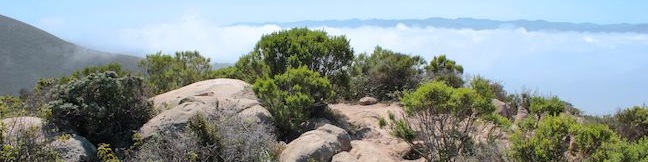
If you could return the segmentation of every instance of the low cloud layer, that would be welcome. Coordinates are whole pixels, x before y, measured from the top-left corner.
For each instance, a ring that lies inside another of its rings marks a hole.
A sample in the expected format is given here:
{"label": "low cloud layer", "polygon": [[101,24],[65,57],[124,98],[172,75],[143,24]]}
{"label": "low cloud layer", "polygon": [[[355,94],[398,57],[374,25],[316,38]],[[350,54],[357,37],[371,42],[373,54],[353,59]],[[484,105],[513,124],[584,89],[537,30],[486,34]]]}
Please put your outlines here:
{"label": "low cloud layer", "polygon": [[[429,27],[410,27],[400,24],[392,27],[363,26],[350,28],[328,27],[310,27],[314,29],[324,30],[333,35],[346,35],[356,53],[371,52],[375,46],[379,45],[385,48],[413,55],[420,55],[430,60],[434,55],[444,54],[464,65],[468,74],[481,75],[501,81],[509,91],[514,92],[524,88],[538,91],[544,94],[557,95],[591,114],[609,114],[620,108],[646,103],[648,87],[643,81],[648,80],[648,76],[644,74],[648,69],[648,34],[622,33],[552,32],[528,31],[523,28],[507,28],[488,30],[452,29]],[[118,30],[114,46],[121,48],[112,52],[138,51],[140,55],[161,51],[167,53],[186,50],[196,50],[211,58],[213,62],[235,62],[241,55],[249,52],[262,35],[281,30],[280,26],[275,25],[253,26],[219,26],[194,16],[189,15],[174,23],[149,25],[143,27]]]}

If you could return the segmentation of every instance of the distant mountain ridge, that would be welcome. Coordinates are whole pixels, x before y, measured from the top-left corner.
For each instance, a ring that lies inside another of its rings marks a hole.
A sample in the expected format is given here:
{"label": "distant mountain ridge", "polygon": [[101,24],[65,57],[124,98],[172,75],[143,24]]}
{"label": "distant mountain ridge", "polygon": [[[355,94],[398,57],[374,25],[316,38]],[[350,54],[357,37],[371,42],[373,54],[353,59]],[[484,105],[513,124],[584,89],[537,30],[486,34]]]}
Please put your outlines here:
{"label": "distant mountain ridge", "polygon": [[125,55],[109,53],[88,49],[65,41],[53,35],[23,22],[4,16],[0,15],[0,95],[13,94],[17,94],[21,88],[25,88],[30,89],[39,78],[54,77],[58,77],[69,74],[74,71],[90,65],[98,65],[110,63],[119,63],[125,68],[129,70],[137,70],[137,63],[141,58]]}
{"label": "distant mountain ridge", "polygon": [[648,33],[648,23],[636,24],[629,24],[625,23],[619,24],[605,24],[583,23],[552,22],[541,20],[521,20],[505,21],[485,19],[463,18],[452,19],[444,18],[429,18],[427,19],[360,19],[338,20],[313,20],[290,22],[276,22],[254,23],[240,23],[232,25],[250,25],[257,26],[271,24],[275,24],[285,28],[300,27],[320,27],[324,26],[331,27],[359,27],[366,26],[393,27],[399,24],[414,27],[432,27],[458,29],[488,30],[506,28],[523,28],[529,31],[564,31],[587,32],[604,32],[625,33],[629,32],[634,33]]}

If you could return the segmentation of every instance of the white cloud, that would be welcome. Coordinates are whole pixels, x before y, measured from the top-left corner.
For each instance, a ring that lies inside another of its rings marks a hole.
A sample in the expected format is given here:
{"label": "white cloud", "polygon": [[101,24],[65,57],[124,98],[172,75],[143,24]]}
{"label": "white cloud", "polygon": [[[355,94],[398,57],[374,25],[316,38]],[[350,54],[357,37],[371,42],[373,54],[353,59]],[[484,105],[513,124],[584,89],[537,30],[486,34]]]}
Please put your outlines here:
{"label": "white cloud", "polygon": [[[412,27],[400,24],[393,27],[384,27],[366,26],[353,28],[315,27],[313,29],[322,29],[333,35],[346,35],[356,53],[371,52],[376,45],[399,52],[424,56],[428,60],[436,55],[445,54],[463,64],[468,73],[485,75],[490,78],[501,80],[509,90],[518,90],[523,86],[561,96],[592,113],[611,113],[616,106],[629,106],[633,100],[638,104],[646,98],[645,94],[625,94],[621,91],[610,91],[613,89],[631,86],[636,90],[648,91],[648,85],[614,85],[613,79],[639,79],[630,73],[646,67],[648,56],[648,35],[631,33],[592,33],[570,32],[530,32],[522,28],[505,28],[489,30],[455,29],[428,27]],[[239,56],[250,51],[262,35],[281,30],[281,27],[275,25],[255,26],[219,26],[191,14],[174,23],[158,24],[121,30],[118,41],[123,48],[150,53],[158,51],[169,53],[185,50],[196,50],[218,62],[235,62]],[[592,80],[609,80],[607,81],[590,82]]]}

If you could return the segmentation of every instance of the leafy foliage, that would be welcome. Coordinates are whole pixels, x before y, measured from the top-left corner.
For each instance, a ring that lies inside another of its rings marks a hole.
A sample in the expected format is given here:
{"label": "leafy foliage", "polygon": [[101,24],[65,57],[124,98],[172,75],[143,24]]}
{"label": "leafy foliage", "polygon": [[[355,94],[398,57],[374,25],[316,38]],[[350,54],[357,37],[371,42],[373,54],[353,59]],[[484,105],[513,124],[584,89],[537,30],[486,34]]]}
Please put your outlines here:
{"label": "leafy foliage", "polygon": [[351,82],[351,89],[346,96],[349,99],[358,99],[365,96],[370,96],[375,97],[381,100],[398,100],[400,96],[392,95],[392,94],[409,90],[416,88],[422,78],[423,70],[422,68],[425,63],[424,59],[418,56],[411,56],[404,54],[391,51],[380,47],[376,47],[372,54],[368,56],[361,54],[354,60]]}
{"label": "leafy foliage", "polygon": [[[415,147],[419,153],[429,161],[454,161],[457,156],[472,152],[474,142],[468,134],[470,130],[474,129],[474,123],[479,117],[492,114],[495,108],[490,102],[489,95],[482,96],[478,86],[473,89],[467,88],[453,88],[440,81],[434,81],[423,85],[412,92],[406,93],[402,100],[406,112],[412,121],[408,122],[413,129],[418,131],[416,135],[417,140],[422,141],[423,147]],[[404,139],[413,144],[411,139]]]}
{"label": "leafy foliage", "polygon": [[542,114],[547,114],[553,116],[557,116],[561,113],[565,111],[566,107],[566,106],[565,102],[561,101],[558,97],[554,96],[548,98],[540,96],[532,96],[530,100],[530,112],[535,114],[540,118]]}
{"label": "leafy foliage", "polygon": [[112,149],[109,144],[101,143],[97,149],[97,155],[99,158],[101,162],[120,162],[120,161],[117,156],[116,156],[112,150]]}
{"label": "leafy foliage", "polygon": [[97,73],[91,74],[85,77],[60,86],[53,90],[53,101],[48,104],[51,114],[50,118],[52,122],[64,127],[72,129],[88,139],[94,144],[107,143],[118,148],[128,146],[131,142],[132,131],[137,129],[150,119],[154,113],[151,104],[147,99],[145,94],[147,90],[143,81],[141,78],[129,75],[122,77],[118,77],[116,73],[112,72],[105,73]]}
{"label": "leafy foliage", "polygon": [[634,107],[619,111],[613,117],[615,122],[611,123],[613,128],[616,128],[616,131],[623,137],[630,141],[634,141],[644,137],[648,137],[648,107],[643,106],[634,106]]}
{"label": "leafy foliage", "polygon": [[76,79],[80,79],[94,73],[101,73],[111,71],[117,74],[117,76],[123,77],[131,73],[123,70],[120,64],[114,63],[111,64],[109,64],[97,66],[89,66],[82,69],[74,72],[69,76],[61,77],[59,80],[59,84],[64,84]]}
{"label": "leafy foliage", "polygon": [[282,137],[286,138],[286,140],[291,140],[299,135],[298,125],[309,119],[315,114],[324,110],[326,106],[326,101],[332,98],[335,94],[330,83],[327,79],[322,77],[316,72],[309,70],[307,67],[303,66],[295,69],[289,69],[285,74],[275,75],[273,79],[260,79],[254,85],[253,89],[264,106],[268,108],[274,119],[277,127]]}
{"label": "leafy foliage", "polygon": [[586,125],[574,125],[571,130],[575,147],[571,149],[576,155],[578,159],[582,160],[597,161],[602,161],[609,160],[618,161],[623,158],[622,152],[618,151],[621,149],[620,145],[622,141],[614,131],[610,129],[605,125],[598,124],[590,124]]}
{"label": "leafy foliage", "polygon": [[347,39],[343,36],[329,36],[325,31],[315,31],[305,28],[293,28],[293,29],[276,32],[268,35],[264,35],[256,45],[253,51],[239,59],[235,66],[240,72],[244,80],[253,83],[258,79],[282,74],[289,69],[304,66],[312,70],[329,79],[333,87],[338,91],[346,90],[348,88],[350,67],[354,57],[353,52]]}
{"label": "leafy foliage", "polygon": [[[511,138],[512,145],[511,148],[511,156],[515,159],[522,161],[566,161],[567,159],[564,153],[568,150],[569,146],[568,140],[570,131],[575,123],[574,119],[561,114],[560,116],[549,116],[540,121],[535,131],[528,129],[522,129],[515,132]],[[521,128],[529,128],[525,127],[521,126]]]}
{"label": "leafy foliage", "polygon": [[163,54],[159,52],[151,55],[147,55],[144,60],[140,61],[139,65],[145,73],[147,84],[152,90],[153,94],[160,94],[195,82],[204,80],[209,78],[211,70],[210,59],[202,56],[196,51],[187,51],[183,52],[176,52],[174,56]]}
{"label": "leafy foliage", "polygon": [[457,88],[463,86],[464,82],[461,75],[462,75],[464,70],[462,66],[458,64],[453,60],[448,59],[444,54],[439,56],[435,56],[428,66],[426,68],[428,74],[432,80],[437,81],[441,81],[453,87]]}
{"label": "leafy foliage", "polygon": [[[14,120],[17,122],[11,123],[0,123],[0,161],[50,161],[55,161],[60,160],[60,157],[54,148],[49,143],[50,141],[43,137],[42,132],[44,131],[48,131],[48,128],[38,127],[35,126],[24,129],[14,127],[18,125],[24,125],[21,120]],[[4,133],[12,132],[8,134]]]}

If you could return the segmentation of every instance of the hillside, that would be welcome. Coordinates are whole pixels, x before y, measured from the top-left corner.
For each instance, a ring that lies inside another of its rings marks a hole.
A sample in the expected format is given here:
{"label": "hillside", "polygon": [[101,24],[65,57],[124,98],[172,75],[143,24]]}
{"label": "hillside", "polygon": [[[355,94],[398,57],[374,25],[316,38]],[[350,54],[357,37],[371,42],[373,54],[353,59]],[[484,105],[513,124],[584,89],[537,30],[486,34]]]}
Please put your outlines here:
{"label": "hillside", "polygon": [[47,77],[56,77],[69,74],[75,70],[90,65],[97,65],[109,63],[119,63],[127,69],[132,70],[137,69],[137,63],[140,58],[132,56],[102,52],[82,47],[66,41],[35,27],[11,18],[0,15],[0,94],[17,94],[21,88],[29,88],[33,86],[37,79]]}

